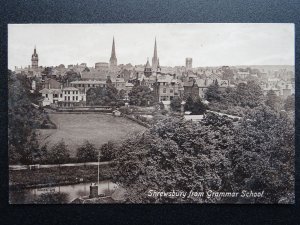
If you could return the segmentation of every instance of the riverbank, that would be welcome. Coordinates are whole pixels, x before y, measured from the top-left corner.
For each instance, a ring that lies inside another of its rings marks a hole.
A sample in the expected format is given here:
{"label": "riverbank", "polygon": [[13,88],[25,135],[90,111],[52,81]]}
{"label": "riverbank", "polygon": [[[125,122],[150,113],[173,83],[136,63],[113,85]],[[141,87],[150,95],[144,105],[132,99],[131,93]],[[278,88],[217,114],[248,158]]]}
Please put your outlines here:
{"label": "riverbank", "polygon": [[[9,173],[9,188],[12,190],[16,190],[32,188],[39,188],[52,186],[65,185],[76,184],[86,182],[93,182],[97,181],[98,177],[98,167],[95,165],[88,165],[86,166],[75,167],[69,168],[70,167],[50,168],[45,168],[34,170],[11,170]],[[100,165],[100,169],[99,180],[108,180],[112,178],[114,172],[114,168],[110,165],[104,164],[106,165]]]}

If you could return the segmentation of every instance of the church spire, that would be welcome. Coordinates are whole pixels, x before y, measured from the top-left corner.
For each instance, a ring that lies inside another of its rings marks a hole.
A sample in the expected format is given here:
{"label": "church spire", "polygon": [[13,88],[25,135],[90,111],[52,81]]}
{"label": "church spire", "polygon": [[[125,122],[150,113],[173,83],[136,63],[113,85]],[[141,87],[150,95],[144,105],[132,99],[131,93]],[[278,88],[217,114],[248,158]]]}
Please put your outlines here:
{"label": "church spire", "polygon": [[155,38],[155,42],[154,49],[154,53],[153,57],[156,61],[157,59],[157,49],[156,36]]}
{"label": "church spire", "polygon": [[155,37],[154,52],[152,60],[152,69],[155,70],[156,70],[158,61],[157,46],[156,37]]}
{"label": "church spire", "polygon": [[115,49],[115,41],[113,36],[112,50],[111,52],[110,63],[110,67],[113,68],[117,67],[117,59]]}
{"label": "church spire", "polygon": [[116,59],[115,47],[115,43],[114,38],[113,36],[113,41],[111,55],[111,59]]}

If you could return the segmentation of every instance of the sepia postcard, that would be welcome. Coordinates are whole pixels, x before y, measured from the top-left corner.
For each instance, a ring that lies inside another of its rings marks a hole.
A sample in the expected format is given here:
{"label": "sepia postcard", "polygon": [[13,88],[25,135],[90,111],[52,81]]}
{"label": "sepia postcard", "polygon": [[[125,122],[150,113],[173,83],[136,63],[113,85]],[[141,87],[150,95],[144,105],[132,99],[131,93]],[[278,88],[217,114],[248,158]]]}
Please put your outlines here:
{"label": "sepia postcard", "polygon": [[166,203],[227,204],[295,204],[295,142],[295,35],[294,24],[282,23],[151,23],[125,24],[8,24],[8,118],[9,204],[131,204]]}

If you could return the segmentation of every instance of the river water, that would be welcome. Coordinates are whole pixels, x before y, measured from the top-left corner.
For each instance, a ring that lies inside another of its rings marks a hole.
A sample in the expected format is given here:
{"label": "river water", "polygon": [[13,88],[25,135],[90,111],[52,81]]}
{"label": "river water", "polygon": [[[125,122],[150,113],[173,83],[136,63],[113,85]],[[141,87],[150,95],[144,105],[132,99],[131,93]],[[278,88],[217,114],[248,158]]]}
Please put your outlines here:
{"label": "river water", "polygon": [[[67,195],[67,202],[70,202],[76,198],[86,196],[88,196],[90,191],[90,187],[91,183],[81,183],[79,184],[69,185],[57,186],[38,188],[26,189],[10,191],[9,196],[9,200],[10,204],[29,204],[34,200],[38,198],[42,193],[66,193]],[[113,190],[118,186],[110,181],[100,181],[98,187],[98,192],[99,194],[103,194],[108,190],[112,191]]]}

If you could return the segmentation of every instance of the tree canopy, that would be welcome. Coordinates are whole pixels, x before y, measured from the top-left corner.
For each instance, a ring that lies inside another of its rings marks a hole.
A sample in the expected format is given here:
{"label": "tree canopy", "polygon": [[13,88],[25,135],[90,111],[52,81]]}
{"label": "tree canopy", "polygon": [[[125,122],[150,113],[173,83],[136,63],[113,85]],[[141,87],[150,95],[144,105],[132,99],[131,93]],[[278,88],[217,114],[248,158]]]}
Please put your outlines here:
{"label": "tree canopy", "polygon": [[151,197],[147,195],[149,190],[164,191],[180,190],[189,192],[190,190],[201,191],[213,190],[218,191],[236,191],[247,190],[260,191],[265,190],[266,194],[262,198],[248,199],[237,198],[229,201],[238,202],[254,202],[277,203],[285,197],[293,194],[293,172],[294,146],[293,125],[286,117],[282,117],[266,107],[263,107],[250,112],[245,119],[235,125],[230,118],[211,113],[207,113],[202,121],[198,123],[190,122],[175,118],[165,118],[155,124],[147,131],[137,136],[127,139],[116,152],[116,160],[117,168],[114,180],[128,191],[128,201],[137,203],[154,202],[226,202],[228,199],[185,198],[181,199],[165,197]]}
{"label": "tree canopy", "polygon": [[137,85],[135,85],[132,89],[129,95],[130,104],[140,106],[144,106],[153,105],[153,104],[155,100],[154,94],[149,87],[145,86]]}

